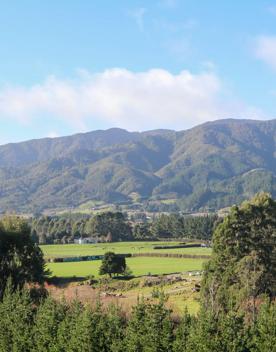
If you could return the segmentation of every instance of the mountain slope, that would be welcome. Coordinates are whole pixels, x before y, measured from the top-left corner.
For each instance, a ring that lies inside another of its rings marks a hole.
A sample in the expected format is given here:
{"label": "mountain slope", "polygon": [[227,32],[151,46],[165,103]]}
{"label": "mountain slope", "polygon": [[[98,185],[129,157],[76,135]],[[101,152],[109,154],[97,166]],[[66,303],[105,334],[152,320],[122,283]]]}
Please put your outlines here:
{"label": "mountain slope", "polygon": [[116,129],[97,131],[66,137],[36,140],[0,146],[0,210],[37,211],[49,208],[76,207],[90,200],[101,200],[107,202],[131,201],[133,193],[145,201],[156,203],[163,199],[176,199],[177,206],[184,210],[195,210],[205,207],[219,208],[239,202],[260,190],[276,193],[276,120],[267,121],[235,120],[230,119],[206,123],[186,131],[177,132],[168,130],[158,130],[139,133]]}

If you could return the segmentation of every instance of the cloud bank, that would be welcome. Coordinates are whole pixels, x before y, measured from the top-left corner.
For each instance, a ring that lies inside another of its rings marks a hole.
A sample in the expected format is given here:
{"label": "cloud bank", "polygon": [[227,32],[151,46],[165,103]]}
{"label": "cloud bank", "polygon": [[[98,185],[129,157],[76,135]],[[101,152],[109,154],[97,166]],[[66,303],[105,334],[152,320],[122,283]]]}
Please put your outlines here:
{"label": "cloud bank", "polygon": [[213,72],[203,72],[195,74],[185,70],[176,75],[161,69],[153,69],[143,72],[133,72],[125,69],[113,68],[100,73],[93,74],[82,70],[74,80],[61,80],[54,76],[48,77],[43,83],[27,87],[7,87],[0,89],[0,119],[13,119],[23,124],[27,124],[40,119],[47,125],[47,119],[62,120],[78,130],[90,129],[95,121],[98,125],[123,127],[132,130],[142,130],[156,128],[167,128],[184,129],[206,121],[229,117],[260,118],[262,113],[255,109],[247,106],[236,100],[225,96],[223,85],[219,77]]}

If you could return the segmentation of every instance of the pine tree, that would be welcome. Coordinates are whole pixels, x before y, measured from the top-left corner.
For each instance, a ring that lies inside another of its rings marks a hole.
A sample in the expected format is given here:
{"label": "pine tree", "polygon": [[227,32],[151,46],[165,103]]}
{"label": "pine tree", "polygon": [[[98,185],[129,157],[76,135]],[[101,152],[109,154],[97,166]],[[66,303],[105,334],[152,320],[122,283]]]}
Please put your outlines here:
{"label": "pine tree", "polygon": [[8,216],[1,219],[0,224],[0,298],[4,291],[8,279],[11,278],[11,282],[14,288],[22,288],[26,282],[42,283],[49,272],[46,270],[42,251],[33,241],[31,237],[31,229],[26,221],[16,216]]}
{"label": "pine tree", "polygon": [[[64,319],[59,324],[57,333],[55,349],[53,349],[57,352],[65,352],[69,351],[69,347],[71,344],[71,340],[74,335],[74,330],[76,329],[78,320],[81,313],[82,313],[83,307],[81,303],[76,300],[73,302],[66,308],[65,315]],[[65,305],[64,301],[63,304]]]}
{"label": "pine tree", "polygon": [[176,352],[183,352],[187,351],[188,344],[189,340],[190,332],[192,321],[192,319],[188,312],[187,307],[184,312],[184,314],[178,327],[176,331],[175,340],[173,346],[173,351]]}
{"label": "pine tree", "polygon": [[275,301],[271,303],[267,302],[261,306],[257,319],[254,331],[253,339],[254,343],[254,348],[252,348],[252,352],[272,352],[276,351],[276,303]]}
{"label": "pine tree", "polygon": [[218,324],[217,319],[211,311],[201,310],[201,311],[197,318],[193,321],[190,332],[189,340],[187,346],[187,352],[222,352],[221,347],[219,343],[219,339]]}
{"label": "pine tree", "polygon": [[249,339],[247,328],[243,316],[240,316],[233,312],[230,312],[226,315],[220,314],[218,318],[218,328],[219,336],[218,341],[219,347],[221,351],[249,352],[248,347],[247,349],[248,343],[248,337]]}
{"label": "pine tree", "polygon": [[171,312],[166,308],[162,299],[161,299],[159,303],[150,305],[147,306],[147,318],[146,322],[147,336],[146,350],[152,352],[168,352],[172,351],[173,333],[173,327],[170,315]]}
{"label": "pine tree", "polygon": [[[214,313],[232,311],[247,311],[253,320],[256,312],[255,301],[263,294],[267,294],[272,300],[276,295],[276,207],[276,202],[267,194],[262,193],[256,196],[249,202],[244,202],[240,207],[234,206],[230,213],[216,229],[213,238],[213,253],[211,259],[205,267],[205,271],[202,282],[202,296],[203,302],[206,308],[211,307]],[[253,309],[249,304],[251,301],[253,305]]]}
{"label": "pine tree", "polygon": [[2,302],[0,304],[0,352],[14,351],[15,352],[23,352],[30,351],[32,344],[32,340],[31,336],[34,311],[30,297],[30,296],[27,290],[12,292],[12,285],[9,283],[6,288]]}
{"label": "pine tree", "polygon": [[88,307],[79,311],[75,310],[75,315],[72,320],[70,325],[70,337],[66,346],[65,352],[93,352],[97,350],[95,347],[95,341],[92,341],[91,330],[94,326],[92,327],[91,311]]}
{"label": "pine tree", "polygon": [[142,301],[134,308],[132,316],[130,320],[126,334],[126,350],[130,352],[141,352],[145,351],[150,352],[168,352],[172,351],[173,333],[173,326],[170,317],[170,311],[166,309],[162,300],[157,304],[146,304]]}
{"label": "pine tree", "polygon": [[144,347],[146,343],[147,337],[147,333],[148,333],[146,325],[147,315],[147,311],[145,301],[144,303],[143,298],[140,302],[139,299],[137,305],[133,308],[131,317],[128,323],[126,334],[125,342],[126,346],[126,351],[131,352],[144,352]]}
{"label": "pine tree", "polygon": [[123,352],[125,351],[124,340],[125,336],[126,320],[118,306],[112,305],[108,307],[107,316],[107,327],[105,335],[106,337],[106,341],[110,352]]}
{"label": "pine tree", "polygon": [[49,297],[41,303],[38,308],[36,316],[34,321],[33,338],[33,351],[40,352],[44,352],[55,351],[55,347],[57,343],[57,336],[59,324],[63,321],[66,315],[66,307],[64,304],[57,302],[52,298]]}

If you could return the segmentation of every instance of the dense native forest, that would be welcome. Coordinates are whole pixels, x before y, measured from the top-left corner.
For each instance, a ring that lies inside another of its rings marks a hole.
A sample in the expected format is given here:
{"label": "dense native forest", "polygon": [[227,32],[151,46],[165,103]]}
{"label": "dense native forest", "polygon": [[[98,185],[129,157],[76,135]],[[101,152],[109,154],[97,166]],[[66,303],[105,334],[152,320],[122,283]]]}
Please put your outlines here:
{"label": "dense native forest", "polygon": [[92,216],[85,216],[80,214],[60,216],[43,216],[33,218],[30,223],[33,239],[41,244],[45,244],[72,243],[74,239],[91,237],[103,242],[138,240],[177,239],[191,239],[210,240],[215,225],[220,221],[216,215],[204,216],[184,216],[177,214],[155,216],[152,220],[148,220],[144,214],[140,214],[139,222],[135,218],[129,220],[126,215],[120,212],[106,212]]}
{"label": "dense native forest", "polygon": [[145,211],[197,211],[201,209],[218,209],[240,203],[260,191],[268,192],[276,197],[276,161],[275,157],[276,135],[276,120],[266,121],[240,120],[229,119],[206,123],[185,131],[158,130],[139,133],[118,129],[112,129],[104,131],[97,131],[60,138],[35,140],[19,143],[0,146],[0,212],[12,211],[30,213],[41,212],[46,209],[66,209],[90,206],[91,201],[109,204],[119,204],[128,208],[138,208]]}
{"label": "dense native forest", "polygon": [[[2,220],[0,226],[1,271],[0,292],[0,351],[16,351],[20,352],[39,351],[100,352],[104,351],[163,352],[270,352],[275,351],[276,341],[276,217],[276,202],[267,194],[260,194],[251,200],[232,208],[230,214],[216,227],[213,237],[213,253],[210,260],[206,263],[202,281],[201,300],[201,310],[197,316],[191,316],[186,311],[180,320],[173,317],[170,310],[164,306],[166,297],[161,295],[156,303],[148,303],[142,297],[128,317],[116,306],[103,307],[96,301],[94,305],[83,305],[79,302],[54,301],[42,288],[30,286],[30,282],[42,282],[47,276],[39,248],[31,239],[31,231],[23,220],[16,218]],[[28,282],[29,286],[24,286],[23,282]]]}

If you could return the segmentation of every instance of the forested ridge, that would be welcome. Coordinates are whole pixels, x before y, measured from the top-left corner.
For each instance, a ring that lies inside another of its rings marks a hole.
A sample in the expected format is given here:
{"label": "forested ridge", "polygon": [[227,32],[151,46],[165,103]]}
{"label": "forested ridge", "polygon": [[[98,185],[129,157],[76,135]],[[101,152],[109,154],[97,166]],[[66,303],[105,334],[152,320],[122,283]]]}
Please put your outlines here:
{"label": "forested ridge", "polygon": [[120,129],[111,129],[104,131],[97,131],[65,137],[36,140],[0,146],[0,212],[11,211],[34,213],[49,209],[62,209],[75,208],[93,202],[113,203],[155,211],[195,211],[201,209],[218,209],[240,203],[260,191],[267,191],[275,196],[276,188],[276,153],[276,120],[266,121],[240,120],[229,119],[206,123],[185,131],[158,130],[143,132],[130,132]]}

